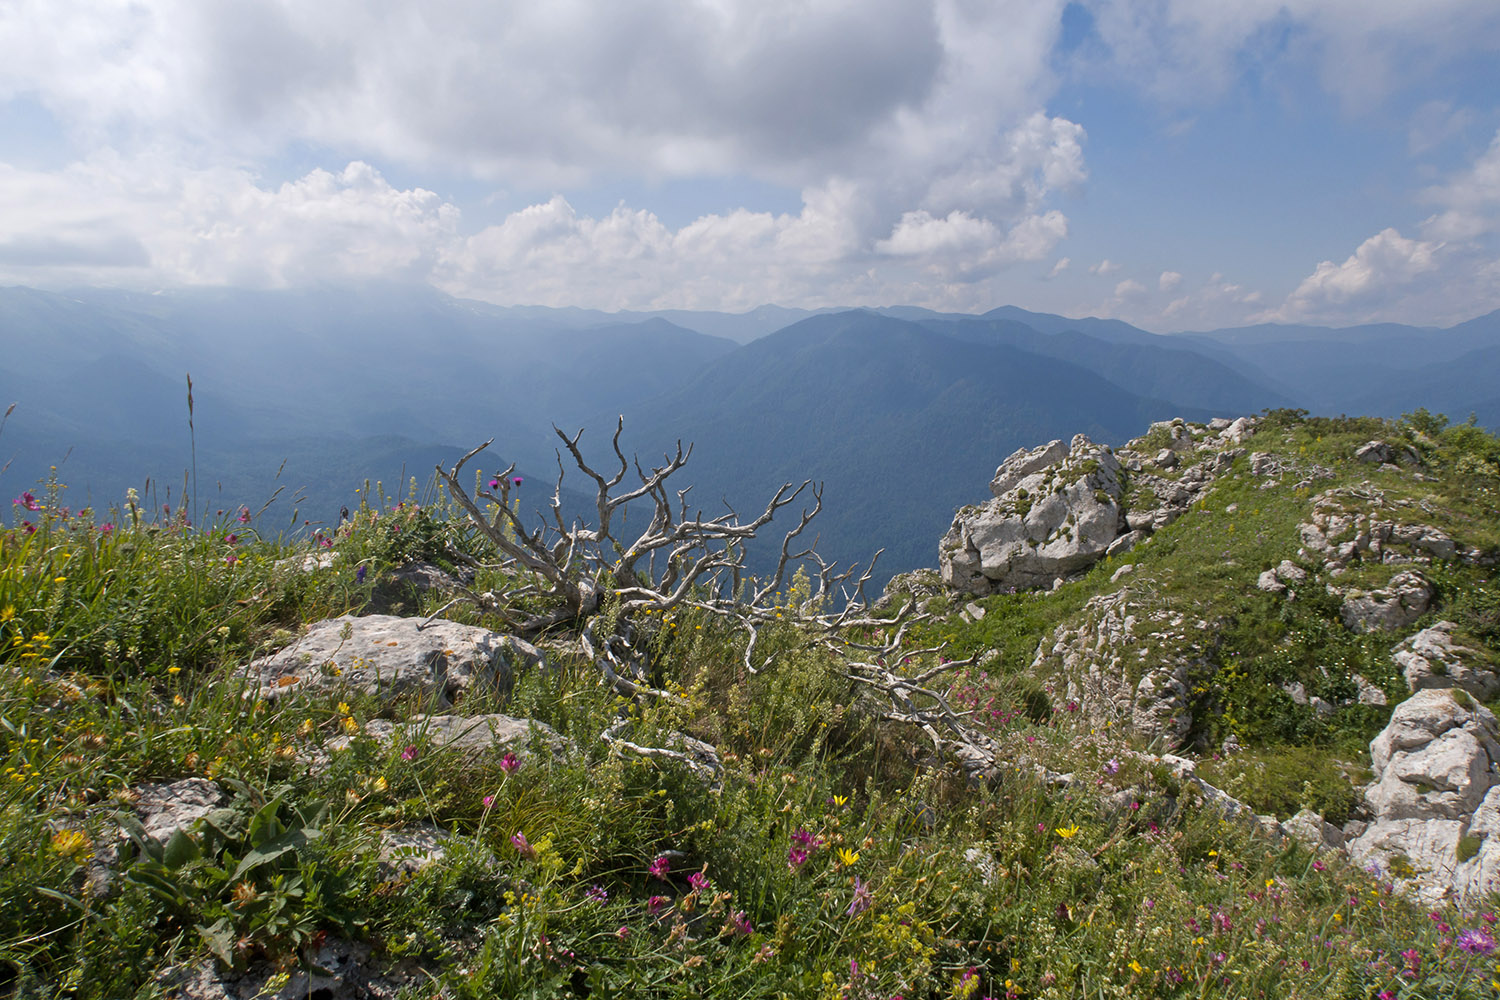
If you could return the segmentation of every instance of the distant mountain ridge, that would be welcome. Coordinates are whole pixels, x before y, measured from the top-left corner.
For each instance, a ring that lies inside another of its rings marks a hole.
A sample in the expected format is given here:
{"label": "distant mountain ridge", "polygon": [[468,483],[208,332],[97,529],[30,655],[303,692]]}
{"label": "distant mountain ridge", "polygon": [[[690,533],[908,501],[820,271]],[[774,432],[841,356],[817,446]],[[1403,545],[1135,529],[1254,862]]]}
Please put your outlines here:
{"label": "distant mountain ridge", "polygon": [[681,439],[697,443],[688,479],[706,510],[727,498],[742,510],[762,502],[780,481],[827,481],[822,529],[828,552],[848,560],[886,546],[890,571],[930,563],[930,524],[948,518],[971,485],[1020,445],[1083,432],[1108,443],[1162,417],[1230,416],[1281,407],[1394,415],[1420,406],[1496,426],[1500,418],[1500,312],[1443,330],[1387,324],[1343,330],[1282,325],[1162,336],[1117,320],[1063,317],[1006,306],[975,316],[903,306],[856,310],[765,307],[737,314],[679,310],[622,313],[495,305],[452,298],[432,289],[379,286],[271,291],[192,289],[150,294],[101,289],[54,292],[0,288],[0,404],[19,404],[0,440],[0,462],[15,494],[56,465],[75,495],[105,503],[148,478],[179,493],[190,460],[185,375],[193,374],[199,490],[233,502],[257,503],[279,484],[301,489],[312,518],[331,518],[368,473],[425,480],[432,466],[494,435],[496,462],[516,460],[527,478],[556,478],[554,424],[571,432],[587,426],[586,447],[606,447],[618,414],[626,417],[626,440],[648,460]]}

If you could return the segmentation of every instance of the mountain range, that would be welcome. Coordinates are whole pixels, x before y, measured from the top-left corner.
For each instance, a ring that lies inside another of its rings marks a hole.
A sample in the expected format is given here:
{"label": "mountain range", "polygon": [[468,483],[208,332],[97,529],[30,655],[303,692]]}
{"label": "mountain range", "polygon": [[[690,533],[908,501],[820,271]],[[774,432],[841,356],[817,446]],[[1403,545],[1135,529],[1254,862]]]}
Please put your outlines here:
{"label": "mountain range", "polygon": [[[275,507],[288,523],[330,521],[369,477],[396,494],[483,439],[497,440],[480,464],[487,471],[515,461],[538,508],[558,475],[553,426],[584,433],[586,455],[605,462],[616,418],[625,415],[624,445],[646,463],[681,440],[695,444],[691,464],[673,481],[706,513],[759,510],[779,483],[811,479],[825,483],[820,552],[846,563],[885,548],[881,575],[933,563],[931,524],[945,522],[1012,450],[1079,432],[1117,444],[1154,419],[1235,415],[1282,407],[1393,416],[1422,407],[1500,427],[1500,311],[1445,329],[1384,324],[1343,328],[1264,326],[1161,336],[1113,319],[1072,319],[1005,306],[974,317],[910,307],[811,311],[767,306],[742,314],[677,311],[621,313],[492,305],[448,297],[431,289],[382,286],[277,291],[198,289],[148,294],[102,289],[55,292],[17,287],[0,289],[0,405],[18,404],[0,434],[0,480],[16,495],[55,467],[73,507],[118,503],[126,488],[151,489],[153,503],[189,501],[200,513],[260,503],[283,486]],[[564,506],[580,516],[587,508],[576,473],[565,480]]]}

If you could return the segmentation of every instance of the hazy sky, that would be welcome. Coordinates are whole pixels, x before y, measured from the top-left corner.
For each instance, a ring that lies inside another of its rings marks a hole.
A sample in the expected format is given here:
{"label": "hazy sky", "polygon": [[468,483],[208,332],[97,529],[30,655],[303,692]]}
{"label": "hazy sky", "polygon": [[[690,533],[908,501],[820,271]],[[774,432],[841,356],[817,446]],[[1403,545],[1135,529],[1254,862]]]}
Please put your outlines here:
{"label": "hazy sky", "polygon": [[1500,4],[1494,0],[555,0],[0,0],[0,282],[43,286],[225,284],[271,287],[351,279],[415,281],[491,302],[631,308],[914,304],[972,312],[1007,303],[1075,315],[1114,315],[1160,331],[1266,321],[1452,323],[1500,306]]}

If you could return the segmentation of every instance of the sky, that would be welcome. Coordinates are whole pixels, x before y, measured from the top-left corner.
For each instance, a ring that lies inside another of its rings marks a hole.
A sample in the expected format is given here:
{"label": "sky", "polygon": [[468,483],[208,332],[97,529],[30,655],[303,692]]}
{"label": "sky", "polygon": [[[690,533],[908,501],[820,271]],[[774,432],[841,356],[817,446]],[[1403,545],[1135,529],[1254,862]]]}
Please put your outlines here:
{"label": "sky", "polygon": [[0,284],[158,288],[206,285],[278,288],[353,282],[412,283],[496,303],[643,310],[908,305],[972,313],[1007,304],[1053,313],[1117,317],[1160,332],[1265,323],[1449,325],[1500,307],[1500,26],[1497,0],[592,0],[498,3],[493,0],[236,0],[0,0]]}

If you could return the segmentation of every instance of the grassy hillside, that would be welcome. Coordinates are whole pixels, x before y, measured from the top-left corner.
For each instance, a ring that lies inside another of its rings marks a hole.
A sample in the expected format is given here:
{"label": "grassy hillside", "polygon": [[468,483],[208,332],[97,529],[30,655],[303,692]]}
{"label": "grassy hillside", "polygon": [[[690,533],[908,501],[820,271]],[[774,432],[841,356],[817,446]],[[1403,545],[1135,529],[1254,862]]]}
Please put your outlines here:
{"label": "grassy hillside", "polygon": [[[1090,600],[1128,586],[1144,611],[1188,626],[1140,631],[1142,647],[1166,657],[1173,641],[1206,650],[1194,737],[1202,772],[1267,813],[1344,804],[1381,711],[1353,704],[1324,717],[1279,695],[1293,677],[1338,705],[1356,671],[1398,694],[1380,641],[1350,634],[1312,587],[1294,603],[1256,590],[1257,574],[1291,557],[1312,494],[1350,485],[1410,504],[1465,545],[1492,554],[1500,543],[1500,441],[1420,414],[1405,423],[1311,420],[1283,411],[1268,416],[1246,449],[1269,453],[1286,471],[1267,489],[1243,455],[1197,507],[1135,550],[1049,592],[988,596],[978,621],[952,596],[936,594],[889,667],[912,678],[911,703],[933,707],[940,696],[994,743],[988,779],[969,782],[935,743],[849,676],[862,647],[893,640],[894,624],[820,640],[802,580],[776,595],[775,623],[760,630],[757,673],[744,669],[745,630],[689,604],[621,623],[617,594],[588,622],[593,634],[628,629],[660,696],[624,699],[606,684],[571,622],[536,637],[549,666],[519,673],[511,688],[471,686],[450,709],[414,695],[381,699],[342,683],[260,699],[243,665],[294,640],[308,623],[368,608],[395,569],[419,558],[474,572],[472,591],[503,591],[515,578],[442,497],[421,506],[375,497],[329,534],[288,544],[246,510],[189,529],[180,511],[120,503],[72,510],[61,490],[20,492],[16,523],[0,537],[0,996],[168,997],[192,979],[229,983],[239,996],[333,995],[362,975],[385,977],[363,995],[478,997],[1491,997],[1495,910],[1430,912],[1407,903],[1391,883],[1205,806],[1150,746],[1061,706],[1030,666],[1043,639],[1086,614]],[[1440,589],[1431,614],[1459,622],[1471,642],[1500,651],[1500,599],[1489,568],[1455,563],[1427,567]],[[220,809],[156,846],[119,839],[152,786],[192,778],[222,793]],[[475,755],[438,747],[424,713],[503,713],[552,728]],[[1424,456],[1420,474],[1356,464],[1353,448],[1375,436],[1411,443]],[[600,738],[623,724],[636,748],[682,747],[682,734],[710,743],[721,767],[713,774]],[[441,856],[380,849],[415,830],[442,842]],[[501,629],[502,618],[461,602],[443,617]],[[1374,584],[1394,566],[1352,568],[1339,584]],[[357,971],[326,966],[336,945],[360,956]],[[424,615],[449,603],[436,592],[416,598]],[[1245,749],[1216,761],[1230,735]]]}

